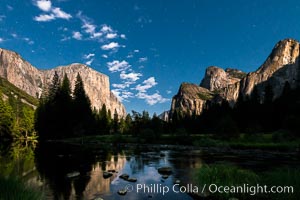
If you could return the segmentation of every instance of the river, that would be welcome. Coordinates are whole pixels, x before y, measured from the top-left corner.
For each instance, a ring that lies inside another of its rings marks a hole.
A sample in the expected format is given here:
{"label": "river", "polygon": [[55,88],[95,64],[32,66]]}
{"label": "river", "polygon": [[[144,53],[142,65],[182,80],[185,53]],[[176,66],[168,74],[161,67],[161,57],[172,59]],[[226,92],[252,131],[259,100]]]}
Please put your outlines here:
{"label": "river", "polygon": [[[64,143],[48,143],[43,145],[17,144],[1,147],[1,164],[0,171],[1,175],[13,175],[21,177],[29,184],[37,186],[42,190],[45,195],[45,199],[101,199],[157,199],[186,200],[196,198],[191,193],[200,192],[201,188],[197,183],[197,173],[204,164],[223,162],[228,162],[233,163],[245,168],[255,168],[255,170],[266,170],[270,167],[279,166],[299,166],[299,161],[293,153],[271,152],[264,152],[257,150],[240,150],[209,148],[196,149],[186,146],[146,145],[98,146],[97,148],[77,145],[68,145]],[[157,171],[161,167],[171,167],[172,173],[168,176],[164,176]],[[119,177],[123,174],[127,174],[131,177],[136,178],[137,182],[129,182]],[[110,177],[104,177],[102,172],[112,171]],[[118,190],[127,189],[126,195],[119,195]]]}

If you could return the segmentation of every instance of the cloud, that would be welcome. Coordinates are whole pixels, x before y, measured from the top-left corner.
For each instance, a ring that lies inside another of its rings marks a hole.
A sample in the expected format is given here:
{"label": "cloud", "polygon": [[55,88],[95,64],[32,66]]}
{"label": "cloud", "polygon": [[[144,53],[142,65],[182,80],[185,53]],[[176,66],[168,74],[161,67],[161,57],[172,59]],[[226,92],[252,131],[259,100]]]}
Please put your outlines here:
{"label": "cloud", "polygon": [[120,46],[117,42],[111,42],[111,43],[103,45],[101,47],[102,50],[109,50],[117,48],[121,47]]}
{"label": "cloud", "polygon": [[0,43],[4,42],[5,40],[2,38],[0,38]]}
{"label": "cloud", "polygon": [[129,68],[130,67],[129,63],[124,60],[120,62],[121,61],[115,60],[112,62],[108,62],[107,64],[109,71],[114,72],[124,71],[125,70]]}
{"label": "cloud", "polygon": [[140,50],[136,49],[135,48],[134,53],[139,53],[139,51]]}
{"label": "cloud", "polygon": [[126,39],[126,35],[125,34],[121,34],[120,36],[122,39]]}
{"label": "cloud", "polygon": [[83,59],[86,59],[87,60],[85,64],[87,65],[91,65],[94,60],[95,54],[94,53],[90,53],[85,55],[84,54]]}
{"label": "cloud", "polygon": [[133,93],[126,90],[116,89],[112,89],[114,90],[111,90],[114,95],[118,98],[118,100],[122,102],[123,101],[129,99],[127,98],[131,98],[134,97]]}
{"label": "cloud", "polygon": [[106,36],[107,39],[113,39],[117,37],[118,35],[115,33],[108,33]]}
{"label": "cloud", "polygon": [[9,11],[12,11],[14,8],[12,6],[8,5],[6,6]]}
{"label": "cloud", "polygon": [[52,10],[52,11],[54,14],[56,18],[66,19],[67,20],[73,17],[69,14],[63,11],[59,8],[55,8],[53,9]]}
{"label": "cloud", "polygon": [[166,90],[166,91],[167,94],[171,94],[173,92],[169,90]]}
{"label": "cloud", "polygon": [[82,40],[82,34],[79,32],[73,32],[73,33],[72,37],[77,40]]}
{"label": "cloud", "polygon": [[135,96],[140,99],[144,99],[148,105],[154,105],[158,103],[163,103],[168,101],[170,100],[163,97],[158,93],[160,92],[157,92],[153,94],[150,95],[142,92],[140,92]]}
{"label": "cloud", "polygon": [[101,31],[105,33],[112,32],[113,32],[112,28],[109,26],[105,24],[103,25],[102,26]]}
{"label": "cloud", "polygon": [[36,16],[35,15],[34,20],[40,22],[44,22],[51,21],[55,19],[55,16],[52,14],[48,15],[50,14],[42,14],[38,16]]}
{"label": "cloud", "polygon": [[154,77],[151,77],[146,80],[144,80],[142,84],[138,84],[135,88],[135,90],[136,90],[142,93],[146,92],[147,90],[155,86],[156,84],[157,86],[157,82],[156,82]]}
{"label": "cloud", "polygon": [[92,59],[88,61],[87,60],[86,65],[91,65],[94,60],[95,59]]}
{"label": "cloud", "polygon": [[109,57],[105,54],[103,54],[102,56],[103,58],[107,58]]}
{"label": "cloud", "polygon": [[112,87],[120,89],[124,89],[129,86],[126,84],[112,84]]}
{"label": "cloud", "polygon": [[121,96],[121,91],[118,89],[112,89],[111,91],[117,98],[121,103],[123,100],[123,98]]}
{"label": "cloud", "polygon": [[37,7],[43,11],[47,12],[51,10],[52,3],[50,2],[52,1],[46,0],[38,0],[36,3]]}
{"label": "cloud", "polygon": [[120,73],[120,78],[124,80],[127,80],[133,82],[137,81],[137,80],[141,78],[138,78],[142,76],[142,74],[140,73],[131,72],[127,74],[123,71]]}
{"label": "cloud", "polygon": [[140,64],[141,62],[145,62],[149,59],[146,57],[143,57],[139,58],[139,60]]}
{"label": "cloud", "polygon": [[45,12],[50,12],[50,14],[40,14],[39,16],[35,16],[34,19],[35,21],[42,22],[46,22],[51,21],[57,19],[65,19],[67,20],[73,17],[69,14],[62,10],[58,7],[52,7],[52,4],[50,0],[38,0],[35,5],[42,11]]}
{"label": "cloud", "polygon": [[30,45],[34,44],[34,40],[33,42],[30,38],[26,37],[24,38],[20,38],[25,41]]}
{"label": "cloud", "polygon": [[81,27],[84,31],[85,33],[89,34],[89,38],[92,39],[98,38],[102,36],[104,34],[100,32],[98,32],[96,31],[97,27],[95,24],[93,24],[92,20],[89,18],[83,15],[82,14],[81,10],[80,12],[78,12],[76,16],[82,21],[82,27]]}
{"label": "cloud", "polygon": [[4,15],[0,15],[0,22],[3,21],[4,17],[5,18],[7,17]]}
{"label": "cloud", "polygon": [[90,58],[95,56],[95,54],[94,53],[90,53],[88,54],[83,56],[85,60],[86,59],[90,59]]}

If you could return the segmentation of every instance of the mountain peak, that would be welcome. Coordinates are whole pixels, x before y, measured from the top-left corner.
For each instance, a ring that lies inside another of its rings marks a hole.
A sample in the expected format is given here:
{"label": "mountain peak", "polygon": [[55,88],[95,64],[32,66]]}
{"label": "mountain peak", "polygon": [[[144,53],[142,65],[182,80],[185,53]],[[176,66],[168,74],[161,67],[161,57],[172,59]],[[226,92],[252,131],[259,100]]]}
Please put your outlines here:
{"label": "mountain peak", "polygon": [[259,73],[271,74],[281,68],[287,65],[294,64],[298,62],[299,52],[299,43],[297,40],[288,38],[280,41],[276,44],[271,53],[265,62],[256,72]]}
{"label": "mountain peak", "polygon": [[206,69],[205,75],[200,84],[200,86],[205,88],[211,91],[217,90],[229,86],[227,85],[233,84],[238,81],[246,75],[245,73],[239,70],[235,69],[228,68],[225,70],[221,68],[215,66],[211,66]]}

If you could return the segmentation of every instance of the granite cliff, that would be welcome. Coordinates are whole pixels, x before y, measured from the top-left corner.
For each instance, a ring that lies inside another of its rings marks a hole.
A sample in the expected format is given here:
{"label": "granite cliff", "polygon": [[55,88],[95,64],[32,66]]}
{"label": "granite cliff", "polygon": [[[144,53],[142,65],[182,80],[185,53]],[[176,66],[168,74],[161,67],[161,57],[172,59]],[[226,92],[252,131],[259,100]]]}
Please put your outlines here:
{"label": "granite cliff", "polygon": [[244,98],[250,95],[256,86],[261,103],[263,100],[266,85],[271,85],[272,87],[275,99],[281,95],[285,84],[287,81],[291,86],[291,88],[299,87],[300,77],[299,48],[299,42],[293,39],[285,39],[277,43],[264,63],[255,71],[247,74],[237,69],[228,69],[224,70],[218,67],[212,66],[207,68],[204,77],[199,86],[194,84],[184,83],[180,86],[178,93],[173,97],[170,114],[174,113],[175,110],[189,114],[193,113],[200,115],[206,106],[208,100],[213,103],[219,103],[224,100],[228,101],[231,106],[234,106],[239,97]]}
{"label": "granite cliff", "polygon": [[66,73],[70,81],[73,88],[74,86],[75,79],[78,73],[80,74],[84,83],[85,90],[91,101],[92,107],[95,107],[97,109],[101,108],[103,104],[106,104],[107,109],[111,109],[111,112],[117,111],[118,115],[123,117],[127,114],[125,108],[112,93],[110,90],[109,81],[109,77],[92,69],[85,65],[76,63],[66,66],[60,66],[53,69],[47,70],[39,70],[23,59],[20,55],[15,52],[6,50],[0,48],[0,76],[7,80],[14,85],[28,94],[34,97],[40,97],[41,94],[44,88],[48,87],[56,70],[61,78]]}

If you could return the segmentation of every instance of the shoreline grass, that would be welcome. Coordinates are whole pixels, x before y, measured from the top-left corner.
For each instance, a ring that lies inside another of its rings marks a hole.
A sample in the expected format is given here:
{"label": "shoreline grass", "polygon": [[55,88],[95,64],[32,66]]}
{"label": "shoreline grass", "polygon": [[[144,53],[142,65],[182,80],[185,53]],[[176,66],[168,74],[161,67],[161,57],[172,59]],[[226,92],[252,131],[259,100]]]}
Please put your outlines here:
{"label": "shoreline grass", "polygon": [[28,186],[18,178],[10,177],[6,178],[1,176],[0,179],[0,200],[6,200],[10,199],[15,200],[39,200],[43,199],[43,196],[42,192],[38,191],[36,188]]}

